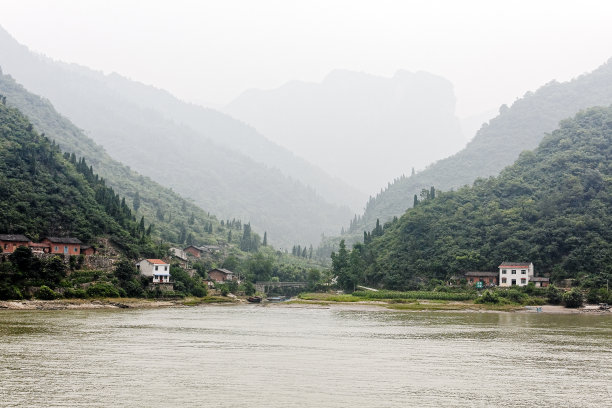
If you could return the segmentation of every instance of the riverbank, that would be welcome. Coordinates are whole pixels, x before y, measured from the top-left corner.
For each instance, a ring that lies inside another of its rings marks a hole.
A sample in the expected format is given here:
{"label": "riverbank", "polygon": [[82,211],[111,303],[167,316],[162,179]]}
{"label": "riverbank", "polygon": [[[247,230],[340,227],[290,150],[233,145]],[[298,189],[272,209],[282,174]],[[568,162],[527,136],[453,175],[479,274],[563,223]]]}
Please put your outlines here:
{"label": "riverbank", "polygon": [[9,310],[45,310],[96,309],[142,309],[176,307],[193,306],[201,304],[222,303],[232,303],[236,301],[229,298],[215,297],[214,296],[201,298],[159,299],[125,298],[76,299],[36,300],[26,300],[0,301],[0,310],[4,309]]}
{"label": "riverbank", "polygon": [[[496,305],[476,304],[470,301],[432,301],[422,300],[404,303],[377,301],[343,301],[307,300],[295,298],[286,302],[272,303],[265,302],[254,306],[266,306],[290,308],[330,308],[346,310],[367,310],[384,309],[396,311],[416,312],[423,311],[487,313],[533,313],[556,314],[612,314],[612,310],[600,310],[596,305],[589,305],[576,309],[567,308],[556,305],[544,305],[537,308],[517,305]],[[161,299],[120,298],[86,299],[28,300],[0,301],[0,310],[78,310],[101,309],[150,309],[157,308],[190,307],[205,305],[230,305],[247,304],[246,299],[211,296],[202,298],[191,297],[182,299]]]}

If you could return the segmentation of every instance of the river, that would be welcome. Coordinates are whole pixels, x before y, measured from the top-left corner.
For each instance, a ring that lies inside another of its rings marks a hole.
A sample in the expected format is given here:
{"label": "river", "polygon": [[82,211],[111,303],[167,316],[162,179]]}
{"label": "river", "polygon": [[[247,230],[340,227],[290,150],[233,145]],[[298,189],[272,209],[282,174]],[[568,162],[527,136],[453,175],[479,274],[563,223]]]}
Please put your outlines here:
{"label": "river", "polygon": [[397,312],[373,308],[329,308],[248,305],[120,310],[0,311],[0,407],[423,407],[612,407],[612,316],[499,313]]}

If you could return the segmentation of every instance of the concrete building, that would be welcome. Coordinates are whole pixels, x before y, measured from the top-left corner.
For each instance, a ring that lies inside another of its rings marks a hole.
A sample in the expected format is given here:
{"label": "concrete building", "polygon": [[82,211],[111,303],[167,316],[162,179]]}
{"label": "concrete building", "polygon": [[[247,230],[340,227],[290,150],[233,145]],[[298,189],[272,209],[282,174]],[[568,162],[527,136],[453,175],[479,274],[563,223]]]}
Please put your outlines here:
{"label": "concrete building", "polygon": [[530,279],[534,277],[534,268],[533,263],[519,262],[503,262],[499,267],[499,287],[521,286],[525,286],[529,283]]}
{"label": "concrete building", "polygon": [[159,259],[144,259],[135,264],[140,273],[145,276],[152,277],[152,281],[154,284],[159,283],[170,283],[170,265],[167,263]]}

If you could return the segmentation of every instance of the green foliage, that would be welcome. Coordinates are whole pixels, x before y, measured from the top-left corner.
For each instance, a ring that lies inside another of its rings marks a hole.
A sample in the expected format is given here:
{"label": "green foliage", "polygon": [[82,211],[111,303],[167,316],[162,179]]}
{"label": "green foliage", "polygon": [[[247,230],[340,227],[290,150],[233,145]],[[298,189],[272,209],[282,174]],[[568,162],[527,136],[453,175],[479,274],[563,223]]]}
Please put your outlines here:
{"label": "green foliage", "polygon": [[459,293],[438,292],[426,291],[408,291],[404,292],[380,290],[382,291],[357,291],[353,292],[352,296],[368,299],[412,299],[435,300],[462,301],[474,299],[475,295],[472,293],[465,293],[467,292]]}
{"label": "green foliage", "polygon": [[66,288],[64,291],[64,297],[67,298],[76,298],[83,299],[87,297],[87,293],[85,290],[81,289]]}
{"label": "green foliage", "polygon": [[583,305],[583,295],[579,289],[575,288],[570,291],[565,293],[563,296],[563,300],[565,307],[570,308],[577,308]]}
{"label": "green foliage", "polygon": [[[0,231],[23,233],[36,237],[69,233],[86,242],[100,235],[109,235],[112,241],[130,255],[155,253],[153,246],[138,228],[125,202],[93,172],[84,159],[77,160],[74,155],[62,155],[58,146],[32,130],[32,126],[20,112],[0,104],[0,213]],[[76,258],[71,265],[74,269],[77,264]]]}
{"label": "green foliage", "polygon": [[59,297],[59,295],[54,291],[44,284],[43,286],[41,286],[36,294],[36,298],[43,300],[53,300]]}
{"label": "green foliage", "polygon": [[499,297],[496,292],[488,290],[485,290],[482,295],[482,296],[477,299],[476,299],[475,303],[488,304],[498,304],[500,301]]}
{"label": "green foliage", "polygon": [[555,305],[559,304],[562,302],[563,298],[563,292],[555,286],[551,284],[547,287],[547,291],[546,296],[548,303]]}
{"label": "green foliage", "polygon": [[88,287],[86,291],[88,297],[97,298],[111,297],[112,298],[116,297],[120,297],[120,293],[112,284],[105,282],[98,282]]}

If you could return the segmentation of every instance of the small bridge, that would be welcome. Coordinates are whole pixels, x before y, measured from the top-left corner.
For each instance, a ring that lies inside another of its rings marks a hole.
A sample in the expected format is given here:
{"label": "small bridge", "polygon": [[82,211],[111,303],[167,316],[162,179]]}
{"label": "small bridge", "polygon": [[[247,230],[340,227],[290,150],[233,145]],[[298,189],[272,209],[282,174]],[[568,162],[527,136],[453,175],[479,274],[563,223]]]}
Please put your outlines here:
{"label": "small bridge", "polygon": [[273,289],[286,289],[284,288],[299,289],[306,288],[309,284],[306,282],[281,282],[265,281],[255,283],[255,288],[257,292],[266,293],[270,292]]}

